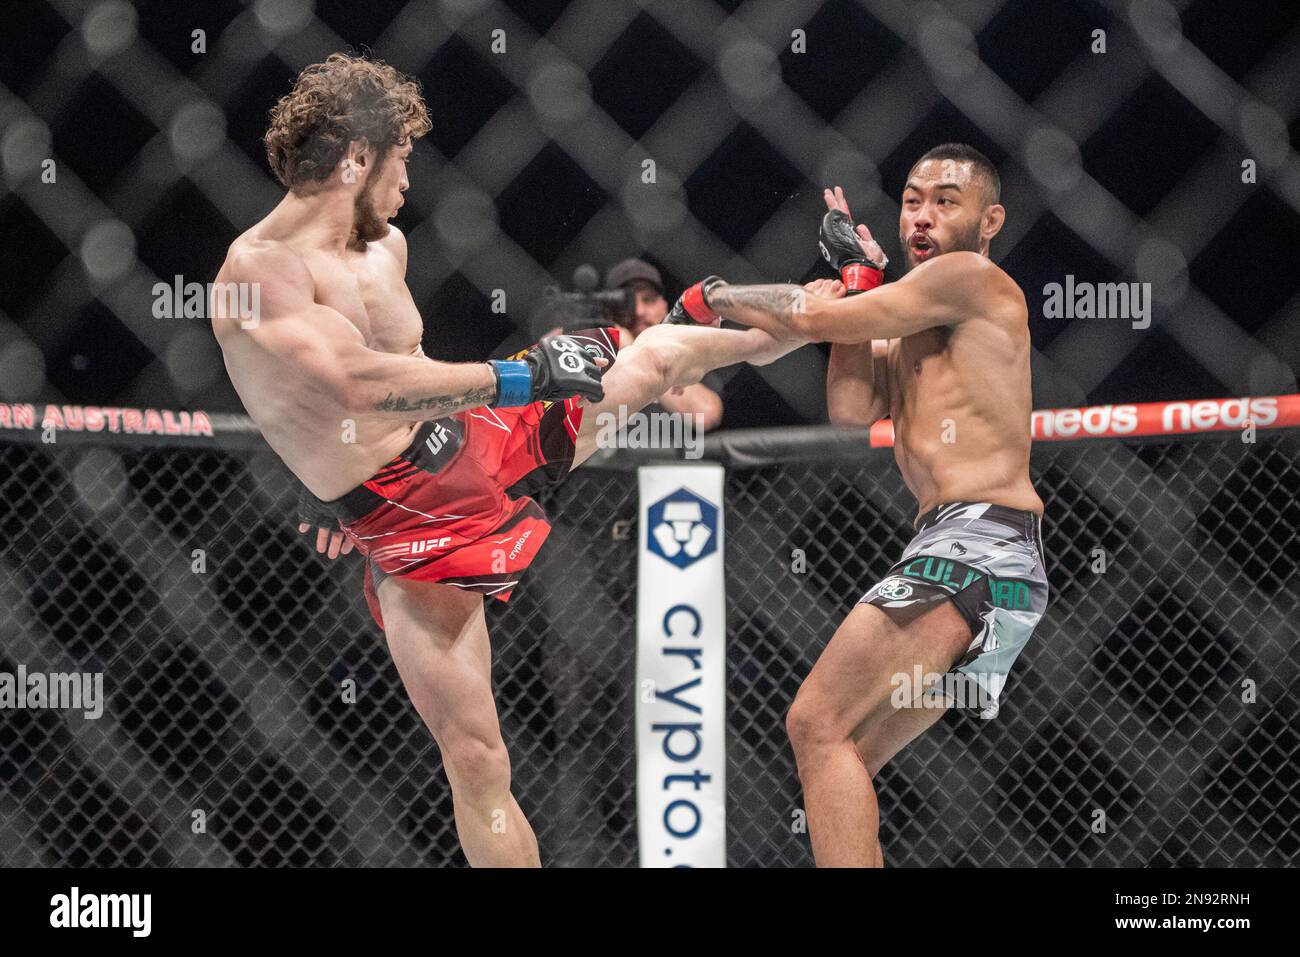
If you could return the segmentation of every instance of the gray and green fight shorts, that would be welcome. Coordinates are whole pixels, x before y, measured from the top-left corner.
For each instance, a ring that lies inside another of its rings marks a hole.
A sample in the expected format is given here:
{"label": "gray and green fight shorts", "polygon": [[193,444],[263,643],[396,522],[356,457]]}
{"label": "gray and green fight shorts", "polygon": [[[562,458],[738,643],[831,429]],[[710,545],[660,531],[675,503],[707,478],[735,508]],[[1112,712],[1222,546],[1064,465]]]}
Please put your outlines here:
{"label": "gray and green fight shorts", "polygon": [[952,502],[938,506],[916,521],[917,533],[889,574],[859,600],[883,609],[902,625],[944,600],[950,600],[971,628],[972,642],[949,672],[964,676],[977,684],[982,718],[996,717],[999,697],[1012,665],[1045,612],[1049,597],[1039,515],[989,503]]}

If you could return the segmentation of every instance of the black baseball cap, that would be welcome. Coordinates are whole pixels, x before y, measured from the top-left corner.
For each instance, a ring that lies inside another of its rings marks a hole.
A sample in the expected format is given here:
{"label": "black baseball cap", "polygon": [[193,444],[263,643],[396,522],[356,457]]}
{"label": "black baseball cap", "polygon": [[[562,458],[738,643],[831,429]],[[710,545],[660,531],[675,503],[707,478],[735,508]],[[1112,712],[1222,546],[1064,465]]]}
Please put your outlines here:
{"label": "black baseball cap", "polygon": [[619,288],[632,281],[639,280],[650,282],[662,295],[664,291],[664,284],[659,270],[649,263],[637,258],[628,258],[614,265],[609,271],[606,278],[606,288],[611,290]]}

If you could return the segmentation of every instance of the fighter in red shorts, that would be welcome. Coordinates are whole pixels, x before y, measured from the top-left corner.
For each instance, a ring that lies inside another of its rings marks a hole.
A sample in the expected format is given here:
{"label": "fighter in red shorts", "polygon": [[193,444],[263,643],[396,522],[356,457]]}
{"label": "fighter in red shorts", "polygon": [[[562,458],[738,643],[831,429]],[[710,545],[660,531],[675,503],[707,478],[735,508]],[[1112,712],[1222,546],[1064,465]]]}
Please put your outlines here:
{"label": "fighter in red shorts", "polygon": [[[481,407],[422,424],[408,448],[384,465],[372,477],[337,500],[324,503],[307,494],[300,503],[300,519],[306,527],[339,528],[366,557],[365,596],[377,624],[384,625],[376,586],[392,574],[414,581],[436,582],[506,601],[551,531],[548,519],[530,495],[564,479],[574,465],[574,454],[584,415],[584,400],[573,397],[558,401],[537,402],[514,408]],[[618,353],[618,329],[597,327],[544,341],[565,347],[575,343],[590,355],[612,365]],[[523,359],[528,349],[506,361]]]}
{"label": "fighter in red shorts", "polygon": [[[343,521],[339,531],[322,528],[317,540],[333,557],[355,546],[368,556],[366,592],[407,692],[438,745],[450,784],[460,843],[471,865],[538,865],[537,841],[510,789],[510,763],[500,732],[491,683],[491,652],[483,609],[485,595],[506,599],[544,540],[550,526],[528,493],[540,483],[557,481],[594,452],[600,414],[636,411],[671,389],[696,383],[711,369],[741,361],[767,363],[802,343],[756,330],[721,330],[697,293],[677,306],[668,323],[646,331],[614,359],[615,343],[603,329],[586,336],[545,338],[516,359],[484,363],[446,363],[427,359],[421,348],[423,323],[404,281],[407,253],[403,234],[388,225],[408,187],[405,159],[431,125],[416,83],[376,61],[336,54],[302,71],[291,93],[276,104],[265,139],[271,167],[288,192],[276,207],[232,243],[213,288],[212,322],[232,383],[270,446],[317,500]],[[218,295],[232,283],[255,287],[257,297]],[[255,315],[230,311],[235,300],[260,303]]]}

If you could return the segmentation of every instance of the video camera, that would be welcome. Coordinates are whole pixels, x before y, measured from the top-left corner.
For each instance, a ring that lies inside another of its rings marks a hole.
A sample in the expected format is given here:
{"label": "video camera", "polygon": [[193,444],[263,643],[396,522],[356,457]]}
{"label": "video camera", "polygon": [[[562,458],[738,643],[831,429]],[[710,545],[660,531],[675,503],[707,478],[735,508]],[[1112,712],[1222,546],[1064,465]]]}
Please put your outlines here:
{"label": "video camera", "polygon": [[631,289],[599,290],[599,273],[591,264],[582,264],[574,270],[572,278],[573,292],[562,291],[559,286],[548,286],[543,291],[542,300],[535,308],[529,323],[536,339],[558,327],[565,333],[581,329],[613,324],[629,327],[633,324],[636,305],[635,294]]}

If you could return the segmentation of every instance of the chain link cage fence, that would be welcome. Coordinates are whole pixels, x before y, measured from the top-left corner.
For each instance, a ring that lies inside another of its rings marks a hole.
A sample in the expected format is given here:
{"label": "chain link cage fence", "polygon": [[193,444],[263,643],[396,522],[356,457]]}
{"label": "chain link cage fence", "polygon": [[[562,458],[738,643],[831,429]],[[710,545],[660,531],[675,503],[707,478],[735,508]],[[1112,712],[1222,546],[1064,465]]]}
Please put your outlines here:
{"label": "chain link cage fence", "polygon": [[[436,126],[417,146],[402,217],[428,356],[465,361],[526,340],[529,297],[581,264],[646,253],[672,280],[718,273],[740,282],[811,276],[821,184],[841,183],[894,258],[899,185],[916,156],[942,140],[969,140],[997,163],[1010,216],[991,253],[1029,293],[1036,408],[1183,396],[1293,394],[1300,362],[1300,302],[1292,260],[1300,190],[1294,130],[1300,111],[1300,24],[1287,6],[1195,0],[975,0],[917,5],[906,0],[547,0],[415,0],[356,5],[290,0],[228,4],[47,0],[10,6],[0,76],[0,225],[20,240],[0,246],[0,400],[238,410],[205,319],[155,316],[157,283],[210,282],[229,242],[280,200],[260,146],[267,109],[305,65],[362,46],[422,80]],[[102,672],[109,703],[98,719],[53,709],[0,710],[0,865],[462,865],[437,752],[405,696],[359,595],[359,561],[318,557],[292,529],[293,484],[265,447],[89,441],[23,445],[0,434],[0,669]],[[1014,672],[996,721],[951,714],[885,768],[878,783],[888,864],[1274,864],[1296,862],[1296,433],[1270,431],[1251,446],[1226,438],[1052,444],[1035,449],[1054,599]],[[545,499],[557,529],[514,600],[490,605],[499,707],[521,805],[534,821],[545,861],[565,865],[629,865],[636,857],[632,715],[636,483],[630,471],[585,469]],[[902,548],[913,516],[886,451],[843,460],[728,465],[729,857],[733,866],[808,864],[807,838],[791,826],[801,799],[782,720],[797,684],[841,616]],[[824,422],[824,354],[811,347],[762,369],[724,370],[727,411],[747,425]],[[1066,277],[1151,283],[1151,326],[1044,318],[1037,290]],[[791,571],[792,549],[807,551],[807,573]],[[504,283],[509,314],[488,308]]]}
{"label": "chain link cage fence", "polygon": [[[913,161],[941,141],[967,140],[998,164],[1008,218],[990,253],[1023,286],[1030,302],[1036,408],[1195,396],[1293,394],[1300,369],[1300,291],[1291,253],[1300,234],[1300,162],[1292,140],[1300,110],[1300,14],[1289,5],[1212,0],[972,0],[919,4],[901,0],[394,0],[360,5],[308,0],[169,3],[153,0],[39,0],[11,6],[0,69],[0,227],[24,241],[0,246],[0,401],[39,399],[241,412],[205,320],[179,309],[159,320],[156,286],[212,281],[230,243],[283,197],[265,162],[266,112],[301,69],[338,51],[368,51],[421,80],[435,127],[415,145],[400,226],[410,246],[408,285],[426,326],[426,355],[467,361],[532,342],[528,318],[543,289],[589,262],[604,270],[623,255],[646,255],[683,284],[714,272],[738,283],[827,276],[815,245],[823,185],[840,183],[896,264],[899,192]],[[725,427],[824,423],[823,353],[810,347],[768,367],[723,369]],[[1039,290],[1069,275],[1083,282],[1149,282],[1153,297],[1149,329],[1103,320],[1045,318]]]}
{"label": "chain link cage fence", "polygon": [[[296,486],[274,456],[251,440],[242,450],[99,444],[0,444],[0,671],[103,672],[106,703],[100,716],[41,708],[0,713],[0,864],[264,866],[463,865],[438,752],[407,699],[361,596],[356,555],[331,562],[312,551],[291,520]],[[1036,446],[1031,471],[1046,504],[1045,543],[1053,597],[1045,619],[1016,665],[997,720],[955,710],[880,772],[882,839],[889,865],[1294,865],[1300,824],[1297,664],[1300,430],[1261,431],[1255,444],[1227,435],[1143,441],[1096,440]],[[544,861],[567,866],[631,866],[637,862],[634,779],[636,480],[628,467],[583,469],[542,499],[556,530],[511,603],[488,602],[499,710],[519,802],[534,822]],[[807,838],[793,823],[802,798],[783,721],[799,682],[853,601],[885,573],[908,539],[915,507],[885,449],[837,459],[814,455],[755,467],[730,463],[726,483],[728,642],[728,861],[733,866],[797,866],[812,863]],[[804,549],[807,569],[794,571],[793,550]]]}

